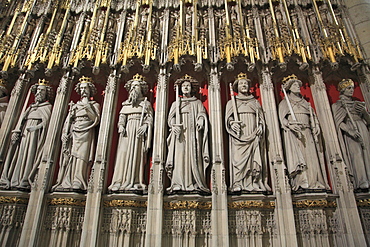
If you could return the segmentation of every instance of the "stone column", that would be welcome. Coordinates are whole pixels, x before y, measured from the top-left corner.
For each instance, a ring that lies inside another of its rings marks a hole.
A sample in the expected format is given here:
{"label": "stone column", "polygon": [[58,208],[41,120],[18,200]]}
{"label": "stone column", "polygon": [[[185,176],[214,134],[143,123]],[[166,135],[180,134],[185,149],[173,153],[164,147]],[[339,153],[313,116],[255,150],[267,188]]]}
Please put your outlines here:
{"label": "stone column", "polygon": [[337,208],[339,211],[341,216],[343,227],[346,231],[345,232],[346,246],[366,246],[365,236],[361,227],[361,222],[360,220],[352,184],[349,179],[348,170],[343,161],[337,134],[332,114],[330,105],[326,91],[326,87],[323,81],[322,74],[318,67],[313,67],[310,71],[310,86],[315,104],[317,114],[324,137],[326,148],[326,155],[330,160],[329,172],[331,177],[333,193],[339,195],[337,202]]}
{"label": "stone column", "polygon": [[291,190],[285,171],[286,167],[283,158],[283,150],[281,138],[279,121],[277,109],[277,104],[274,93],[274,88],[271,77],[271,73],[266,65],[259,69],[258,74],[260,74],[262,106],[265,113],[266,124],[268,129],[268,133],[267,136],[269,145],[268,148],[268,156],[270,167],[273,192],[276,197],[275,214],[275,219],[277,227],[279,230],[279,234],[280,246],[298,246],[292,201]]}
{"label": "stone column", "polygon": [[212,158],[211,184],[212,200],[211,220],[212,232],[212,246],[229,246],[229,236],[228,225],[224,222],[228,222],[227,185],[226,187],[225,174],[224,150],[223,133],[223,112],[221,107],[221,103],[220,80],[218,71],[216,67],[211,68],[208,92],[209,106],[209,116],[211,137],[210,138]]}
{"label": "stone column", "polygon": [[166,159],[167,120],[168,103],[168,82],[169,74],[165,68],[161,68],[158,77],[156,99],[156,107],[154,123],[153,149],[152,158],[152,166],[150,170],[150,182],[148,188],[148,195],[147,218],[146,233],[145,246],[149,247],[154,246],[162,246],[163,213],[163,182],[164,166]]}
{"label": "stone column", "polygon": [[107,81],[101,119],[99,130],[99,134],[94,162],[89,180],[84,219],[80,244],[80,246],[97,246],[99,233],[100,233],[100,224],[102,216],[102,208],[101,210],[103,189],[105,186],[106,176],[107,174],[110,149],[113,132],[114,119],[115,111],[117,106],[118,84],[117,82],[121,76],[117,76],[117,72],[115,69],[109,76]]}
{"label": "stone column", "polygon": [[364,98],[367,109],[370,109],[370,72],[366,67],[365,65],[361,66],[357,71],[357,73],[360,81],[359,82],[360,87]]}
{"label": "stone column", "polygon": [[370,63],[370,28],[369,30],[370,22],[370,2],[367,0],[345,0],[343,1],[347,8],[348,13],[360,42],[365,54],[365,59],[366,63]]}
{"label": "stone column", "polygon": [[0,161],[1,167],[7,153],[9,143],[11,134],[11,132],[14,128],[17,122],[22,110],[22,108],[28,102],[24,102],[30,97],[26,97],[28,91],[28,95],[30,95],[30,90],[27,91],[30,80],[31,79],[27,78],[25,73],[22,73],[16,82],[14,87],[11,93],[11,95],[6,112],[5,117],[1,126],[0,133]]}
{"label": "stone column", "polygon": [[40,230],[42,226],[44,213],[47,207],[47,202],[44,194],[50,190],[55,167],[55,160],[59,151],[61,142],[60,138],[61,134],[61,130],[64,123],[65,112],[67,111],[68,103],[72,85],[72,77],[69,72],[66,72],[61,80],[58,88],[50,121],[47,135],[45,143],[41,162],[36,180],[32,186],[30,197],[25,218],[20,240],[23,246],[37,246],[38,244]]}

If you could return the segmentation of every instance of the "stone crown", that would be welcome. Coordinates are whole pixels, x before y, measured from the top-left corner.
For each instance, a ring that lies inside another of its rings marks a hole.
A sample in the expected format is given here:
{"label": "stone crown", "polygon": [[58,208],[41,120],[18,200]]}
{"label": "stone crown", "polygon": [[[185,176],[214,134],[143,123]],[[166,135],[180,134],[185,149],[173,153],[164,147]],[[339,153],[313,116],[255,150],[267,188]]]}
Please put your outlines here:
{"label": "stone crown", "polygon": [[136,81],[144,81],[145,79],[145,77],[137,73],[137,74],[133,76],[133,80]]}
{"label": "stone crown", "polygon": [[79,80],[80,83],[92,83],[92,79],[93,78],[89,77],[82,76]]}

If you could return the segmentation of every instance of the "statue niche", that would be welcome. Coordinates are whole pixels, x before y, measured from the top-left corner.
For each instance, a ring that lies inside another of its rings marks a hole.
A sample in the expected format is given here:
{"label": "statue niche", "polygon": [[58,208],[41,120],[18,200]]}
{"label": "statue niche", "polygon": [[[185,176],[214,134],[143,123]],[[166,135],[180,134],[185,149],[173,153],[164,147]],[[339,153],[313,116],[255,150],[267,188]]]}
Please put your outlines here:
{"label": "statue niche", "polygon": [[344,160],[349,169],[351,174],[354,178],[354,185],[355,189],[369,189],[370,184],[370,133],[369,129],[370,123],[370,115],[365,106],[364,102],[361,102],[353,98],[354,88],[354,82],[350,79],[343,79],[338,85],[338,90],[340,93],[340,99],[332,105],[332,109],[335,123],[341,148]]}
{"label": "statue niche", "polygon": [[294,74],[283,79],[282,83],[282,87],[285,97],[279,104],[279,116],[283,134],[284,146],[285,154],[292,190],[296,191],[300,189],[321,190],[329,189],[324,165],[325,165],[321,140],[320,142],[321,132],[318,120],[309,102],[304,99],[300,93],[302,83]]}
{"label": "statue niche", "polygon": [[48,100],[52,99],[53,92],[47,81],[43,80],[39,80],[39,82],[31,87],[31,91],[35,96],[35,102],[30,105],[21,115],[15,128],[12,132],[11,140],[11,144],[5,160],[4,167],[0,181],[1,188],[10,189],[30,190],[35,174],[36,175],[38,167],[40,163],[44,144],[46,139],[47,132],[52,109],[52,105]]}
{"label": "statue niche", "polygon": [[76,91],[82,98],[75,104],[71,101],[69,112],[65,121],[62,132],[62,152],[57,182],[53,187],[53,191],[83,191],[87,190],[88,164],[93,161],[95,150],[96,127],[100,121],[100,104],[90,99],[91,96],[95,95],[97,91],[93,83],[91,78],[82,76],[75,88]]}
{"label": "statue niche", "polygon": [[[265,132],[266,126],[263,111],[258,101],[250,94],[249,90],[251,82],[244,73],[240,73],[232,85],[230,82],[231,101],[230,99],[226,105],[225,120],[226,130],[229,135],[230,183],[230,192],[249,191],[269,191],[271,190],[267,182],[267,160],[266,153]],[[239,94],[234,97],[234,91]]]}
{"label": "statue niche", "polygon": [[153,109],[150,103],[145,96],[148,91],[148,85],[143,76],[136,74],[133,78],[126,83],[125,87],[129,93],[129,98],[122,103],[122,107],[119,114],[118,130],[119,136],[119,140],[112,183],[108,189],[113,192],[126,191],[134,190],[135,191],[139,190],[144,191],[147,187],[144,181],[144,170],[147,160],[147,154],[151,144],[153,124]]}
{"label": "statue niche", "polygon": [[176,101],[172,103],[169,113],[168,120],[168,124],[170,128],[170,133],[167,140],[168,150],[168,154],[165,168],[168,176],[171,180],[171,184],[167,191],[171,193],[180,191],[187,192],[210,192],[206,184],[205,171],[209,163],[208,128],[208,123],[206,111],[201,101],[194,96],[199,88],[199,82],[190,76],[186,75],[175,82],[176,94]]}

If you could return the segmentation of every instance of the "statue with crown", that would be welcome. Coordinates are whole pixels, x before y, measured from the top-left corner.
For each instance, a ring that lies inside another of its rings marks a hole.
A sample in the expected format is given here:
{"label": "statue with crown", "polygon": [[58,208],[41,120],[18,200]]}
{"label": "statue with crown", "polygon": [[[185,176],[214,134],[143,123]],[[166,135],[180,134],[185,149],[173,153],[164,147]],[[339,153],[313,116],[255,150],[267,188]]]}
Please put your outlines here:
{"label": "statue with crown", "polygon": [[4,79],[0,79],[0,127],[4,119],[6,111],[8,104],[9,97],[8,96],[8,91],[6,87],[6,84]]}
{"label": "statue with crown", "polygon": [[81,97],[79,101],[76,103],[71,102],[69,111],[62,130],[62,152],[59,167],[57,182],[53,187],[53,191],[86,191],[87,189],[88,166],[93,160],[95,152],[95,143],[97,127],[100,121],[100,104],[90,98],[97,93],[96,87],[93,83],[92,78],[88,77],[82,76],[76,85],[75,90]]}
{"label": "statue with crown", "polygon": [[36,84],[32,86],[30,90],[35,96],[35,101],[22,112],[15,129],[12,131],[11,142],[5,161],[3,171],[1,175],[0,184],[1,188],[6,189],[30,190],[33,181],[38,169],[39,163],[40,165],[43,148],[45,142],[51,114],[52,108],[50,101],[53,96],[53,91],[48,81],[42,80],[40,79]]}
{"label": "statue with crown", "polygon": [[170,193],[209,192],[206,182],[205,172],[210,160],[209,156],[208,135],[208,120],[206,110],[201,101],[194,96],[199,90],[199,82],[189,75],[185,75],[184,77],[177,79],[175,83],[176,99],[171,106],[168,117],[168,124],[170,128],[170,133],[167,140],[168,149],[168,153],[165,167],[167,174],[171,181],[171,186],[166,190]]}
{"label": "statue with crown", "polygon": [[[263,110],[258,101],[250,93],[250,81],[245,73],[240,73],[234,82],[230,84],[231,100],[228,101],[225,112],[225,124],[229,139],[230,188],[230,192],[241,192],[245,191],[250,192],[267,191],[271,190],[268,184],[267,162],[265,137],[266,127]],[[238,95],[233,95],[235,91]]]}
{"label": "statue with crown", "polygon": [[317,191],[326,190],[330,189],[328,185],[325,167],[325,163],[321,138],[321,131],[318,119],[314,111],[309,102],[304,99],[300,92],[302,85],[302,81],[294,74],[283,79],[282,84],[282,90],[285,96],[279,105],[279,117],[283,133],[284,146],[286,163],[289,174],[292,190]]}
{"label": "statue with crown", "polygon": [[145,95],[148,93],[148,84],[142,75],[136,74],[133,78],[126,83],[125,87],[129,93],[128,99],[122,103],[122,107],[119,114],[118,129],[119,137],[117,153],[114,170],[112,182],[108,189],[113,193],[129,191],[143,191],[147,188],[144,177],[146,165],[148,161],[147,157],[148,149],[150,148],[153,128],[154,113],[151,104]]}
{"label": "statue with crown", "polygon": [[338,90],[340,93],[339,100],[332,105],[332,110],[344,161],[354,179],[354,187],[361,190],[370,188],[370,115],[363,102],[360,101],[353,97],[355,83],[350,79],[343,79],[338,85]]}

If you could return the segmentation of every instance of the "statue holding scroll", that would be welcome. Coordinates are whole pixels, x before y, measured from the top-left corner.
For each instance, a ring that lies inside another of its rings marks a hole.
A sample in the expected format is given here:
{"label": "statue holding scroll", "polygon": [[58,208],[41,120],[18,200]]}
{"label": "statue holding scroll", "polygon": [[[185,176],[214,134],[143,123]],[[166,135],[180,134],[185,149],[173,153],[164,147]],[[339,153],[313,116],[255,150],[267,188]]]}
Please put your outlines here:
{"label": "statue holding scroll", "polygon": [[370,114],[366,109],[364,103],[356,100],[352,97],[354,90],[354,82],[350,79],[343,79],[338,85],[338,90],[340,93],[340,99],[332,105],[333,114],[340,144],[344,160],[350,170],[350,172],[354,177],[354,184],[356,189],[368,189],[370,185],[370,132],[369,128],[370,124]]}
{"label": "statue holding scroll", "polygon": [[170,130],[170,134],[167,140],[168,148],[168,154],[165,169],[171,181],[171,186],[167,189],[169,192],[180,191],[197,191],[210,192],[206,184],[205,171],[209,163],[208,130],[207,116],[206,111],[201,101],[194,96],[199,88],[199,82],[190,76],[186,75],[175,82],[176,92],[176,101],[172,104],[169,112],[168,123]]}
{"label": "statue holding scroll", "polygon": [[323,153],[322,143],[320,140],[320,128],[318,120],[309,102],[304,99],[300,93],[300,88],[303,84],[294,74],[283,79],[282,87],[285,97],[279,104],[279,116],[283,131],[285,154],[289,175],[291,179],[291,185],[293,190],[304,189],[329,189],[325,169],[325,163]]}
{"label": "statue holding scroll", "polygon": [[143,76],[136,74],[133,78],[126,83],[125,87],[129,92],[129,98],[122,103],[122,107],[120,111],[118,126],[119,140],[112,183],[108,189],[114,192],[128,190],[146,190],[146,185],[144,182],[144,170],[147,160],[147,153],[151,143],[153,124],[153,109],[150,103],[145,96],[148,91],[148,85]]}
{"label": "statue holding scroll", "polygon": [[41,161],[42,150],[45,142],[50,118],[51,114],[52,106],[47,100],[50,100],[53,94],[52,87],[51,88],[46,80],[39,80],[39,82],[31,87],[31,91],[35,96],[35,103],[32,103],[22,114],[15,128],[12,132],[11,140],[11,144],[5,161],[3,170],[0,181],[1,187],[8,189],[11,188],[30,189],[30,185]]}
{"label": "statue holding scroll", "polygon": [[[230,177],[230,189],[232,192],[241,191],[266,191],[271,189],[267,183],[267,165],[265,139],[265,121],[262,108],[257,100],[249,93],[250,81],[244,73],[240,73],[233,84],[230,83],[231,99],[226,106],[225,121],[226,129],[229,135]],[[239,94],[234,97],[234,90]]]}
{"label": "statue holding scroll", "polygon": [[87,186],[88,164],[93,161],[95,150],[96,128],[100,121],[100,104],[90,99],[97,91],[93,83],[91,78],[82,76],[75,88],[76,92],[81,95],[81,99],[75,104],[71,101],[69,112],[65,121],[62,132],[62,151],[59,171],[56,185],[53,186],[53,190],[57,191],[80,190],[86,190]]}

